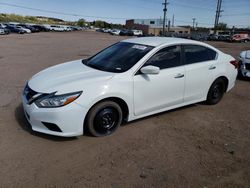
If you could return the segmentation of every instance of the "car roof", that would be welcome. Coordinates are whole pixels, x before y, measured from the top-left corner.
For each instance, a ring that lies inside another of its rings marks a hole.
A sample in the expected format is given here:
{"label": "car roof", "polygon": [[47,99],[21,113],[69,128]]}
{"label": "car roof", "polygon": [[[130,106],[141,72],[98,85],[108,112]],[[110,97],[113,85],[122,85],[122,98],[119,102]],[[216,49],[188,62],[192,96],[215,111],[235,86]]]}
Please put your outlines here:
{"label": "car roof", "polygon": [[168,37],[141,37],[137,38],[132,38],[121,41],[123,42],[136,43],[138,44],[152,46],[156,47],[164,44],[168,45],[177,44],[199,44],[204,46],[208,46],[211,47],[211,46],[204,43],[192,40],[180,38]]}

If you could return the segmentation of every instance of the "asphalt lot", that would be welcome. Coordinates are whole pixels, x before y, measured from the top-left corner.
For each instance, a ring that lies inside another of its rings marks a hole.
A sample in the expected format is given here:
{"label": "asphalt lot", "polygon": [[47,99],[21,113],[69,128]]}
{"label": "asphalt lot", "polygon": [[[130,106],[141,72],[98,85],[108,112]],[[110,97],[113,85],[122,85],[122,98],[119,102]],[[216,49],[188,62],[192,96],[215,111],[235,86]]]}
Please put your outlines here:
{"label": "asphalt lot", "polygon": [[[129,123],[123,126],[114,134],[108,137],[96,138],[87,135],[76,138],[67,139],[44,135],[30,131],[21,107],[21,94],[25,81],[37,72],[47,67],[67,61],[83,58],[91,55],[103,48],[124,38],[95,32],[72,32],[70,33],[39,33],[27,35],[16,35],[0,36],[0,95],[1,99],[0,108],[0,187],[117,187],[233,187],[250,187],[250,81],[238,80],[234,89],[229,93],[225,95],[223,99],[218,105],[210,106],[201,103],[163,113]],[[236,44],[217,42],[211,42],[214,46],[234,56],[238,55],[240,51],[250,49],[250,44]]]}

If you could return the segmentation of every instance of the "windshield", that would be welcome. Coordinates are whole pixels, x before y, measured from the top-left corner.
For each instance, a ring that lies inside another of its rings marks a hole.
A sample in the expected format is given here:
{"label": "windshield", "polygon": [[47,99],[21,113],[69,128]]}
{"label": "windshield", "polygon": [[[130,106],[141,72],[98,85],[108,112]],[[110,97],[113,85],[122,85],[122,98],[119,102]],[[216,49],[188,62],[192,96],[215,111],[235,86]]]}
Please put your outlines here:
{"label": "windshield", "polygon": [[119,73],[124,72],[128,70],[133,66],[153,48],[152,46],[143,45],[139,44],[123,42],[119,42],[105,49],[99,53],[87,60],[83,61],[84,64],[88,66],[99,70]]}

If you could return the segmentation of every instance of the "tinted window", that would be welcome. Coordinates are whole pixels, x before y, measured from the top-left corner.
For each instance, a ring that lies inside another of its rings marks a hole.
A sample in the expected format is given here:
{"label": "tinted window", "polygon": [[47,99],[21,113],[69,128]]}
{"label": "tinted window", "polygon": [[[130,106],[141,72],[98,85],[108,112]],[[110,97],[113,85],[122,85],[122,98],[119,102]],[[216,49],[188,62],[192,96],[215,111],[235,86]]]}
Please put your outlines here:
{"label": "tinted window", "polygon": [[180,46],[172,46],[163,49],[159,51],[154,55],[148,61],[144,66],[151,65],[159,67],[161,69],[169,68],[179,66],[181,65],[181,50]]}
{"label": "tinted window", "polygon": [[83,63],[87,64],[86,65],[99,70],[111,72],[117,72],[117,73],[126,71],[130,69],[133,66],[143,57],[151,50],[154,48],[150,46],[137,44],[133,43],[124,42],[120,42],[116,44],[109,47],[97,54]]}
{"label": "tinted window", "polygon": [[195,63],[206,61],[213,60],[216,58],[216,54],[217,54],[215,51],[205,47],[196,45],[185,45],[184,48],[185,54],[186,64],[190,64]]}

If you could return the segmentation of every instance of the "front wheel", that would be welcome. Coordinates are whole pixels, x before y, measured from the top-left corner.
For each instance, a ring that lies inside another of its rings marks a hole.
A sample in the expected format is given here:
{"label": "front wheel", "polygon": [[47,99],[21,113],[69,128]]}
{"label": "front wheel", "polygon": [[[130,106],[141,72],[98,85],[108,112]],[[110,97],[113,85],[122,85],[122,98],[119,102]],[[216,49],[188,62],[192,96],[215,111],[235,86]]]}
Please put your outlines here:
{"label": "front wheel", "polygon": [[92,107],[87,116],[86,123],[86,125],[90,133],[94,136],[99,137],[109,135],[113,133],[121,124],[122,120],[122,111],[120,106],[116,103],[112,101],[105,101],[97,104],[93,107]]}
{"label": "front wheel", "polygon": [[211,105],[217,104],[222,98],[224,94],[225,90],[225,83],[223,79],[219,78],[220,79],[215,80],[211,86],[208,93],[206,102]]}

